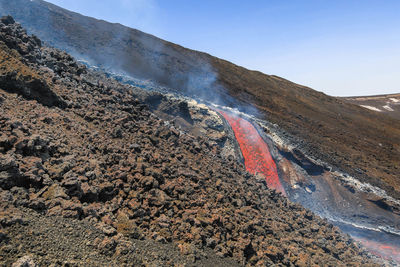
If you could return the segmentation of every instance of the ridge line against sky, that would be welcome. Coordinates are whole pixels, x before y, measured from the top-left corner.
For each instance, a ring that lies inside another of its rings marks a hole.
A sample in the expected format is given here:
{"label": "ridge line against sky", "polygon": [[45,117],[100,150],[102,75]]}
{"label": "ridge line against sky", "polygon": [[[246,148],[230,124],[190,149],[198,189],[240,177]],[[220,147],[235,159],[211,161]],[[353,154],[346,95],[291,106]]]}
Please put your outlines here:
{"label": "ridge line against sky", "polygon": [[227,1],[143,0],[48,0],[46,1],[82,14],[111,22],[116,22],[132,27],[188,48],[206,52],[252,70],[258,70],[267,74],[273,74],[334,96],[372,95],[396,93],[400,93],[400,15],[400,1],[390,0],[381,1],[375,0],[337,0],[333,1],[313,0],[304,1],[298,0],[287,1],[269,0],[240,1],[236,0]]}

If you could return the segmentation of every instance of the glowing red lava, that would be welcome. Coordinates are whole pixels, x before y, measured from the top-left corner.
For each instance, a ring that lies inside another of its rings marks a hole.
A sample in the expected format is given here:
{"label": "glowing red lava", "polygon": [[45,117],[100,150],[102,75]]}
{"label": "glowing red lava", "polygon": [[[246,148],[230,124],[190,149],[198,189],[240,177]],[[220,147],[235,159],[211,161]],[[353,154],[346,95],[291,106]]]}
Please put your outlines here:
{"label": "glowing red lava", "polygon": [[396,246],[391,244],[387,244],[370,240],[364,238],[354,237],[354,239],[360,242],[369,251],[373,254],[381,257],[388,260],[392,259],[393,260],[400,263],[400,246]]}
{"label": "glowing red lava", "polygon": [[279,179],[276,165],[270,153],[268,146],[251,123],[239,117],[221,110],[217,110],[228,122],[232,128],[243,155],[245,162],[245,166],[248,171],[253,174],[260,174],[264,176],[269,187],[281,193],[286,196],[286,193]]}

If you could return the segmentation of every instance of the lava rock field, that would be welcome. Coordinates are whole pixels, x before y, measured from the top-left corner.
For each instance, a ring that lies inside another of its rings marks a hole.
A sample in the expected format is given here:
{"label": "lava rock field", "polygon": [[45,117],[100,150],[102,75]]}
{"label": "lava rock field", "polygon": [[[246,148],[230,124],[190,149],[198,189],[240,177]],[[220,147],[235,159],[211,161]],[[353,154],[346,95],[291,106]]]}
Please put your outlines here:
{"label": "lava rock field", "polygon": [[195,137],[150,113],[149,106],[135,98],[135,88],[118,82],[99,72],[95,72],[78,63],[67,53],[42,45],[38,38],[29,35],[10,17],[4,17],[0,24],[0,265],[7,266],[18,261],[33,262],[43,265],[85,266],[96,265],[138,265],[147,266],[168,265],[177,266],[210,265],[224,266],[243,265],[268,265],[301,266],[320,265],[375,266],[374,257],[362,250],[356,242],[322,219],[267,187],[265,181],[246,172],[243,165],[234,160],[225,158],[220,147],[205,136]]}

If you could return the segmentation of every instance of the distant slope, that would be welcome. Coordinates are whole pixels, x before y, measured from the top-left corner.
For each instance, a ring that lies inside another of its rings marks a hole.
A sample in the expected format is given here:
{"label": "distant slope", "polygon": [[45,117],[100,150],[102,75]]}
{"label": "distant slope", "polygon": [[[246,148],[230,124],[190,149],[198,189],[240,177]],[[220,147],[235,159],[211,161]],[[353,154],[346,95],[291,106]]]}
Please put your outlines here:
{"label": "distant slope", "polygon": [[277,124],[288,133],[293,142],[305,153],[325,161],[363,180],[385,188],[393,195],[400,197],[400,121],[367,109],[343,101],[275,76],[266,75],[256,71],[251,71],[226,61],[201,52],[193,51],[136,30],[117,24],[113,24],[80,15],[39,0],[0,0],[0,9],[3,14],[10,14],[32,33],[56,47],[64,49],[76,56],[89,60],[96,64],[122,71],[134,76],[153,80],[172,87],[190,95],[198,95],[207,99],[237,106],[254,105],[260,112],[258,116]]}
{"label": "distant slope", "polygon": [[394,118],[400,119],[400,94],[390,94],[388,95],[362,96],[351,97],[347,97],[341,98],[349,103],[355,104],[374,111],[384,113]]}

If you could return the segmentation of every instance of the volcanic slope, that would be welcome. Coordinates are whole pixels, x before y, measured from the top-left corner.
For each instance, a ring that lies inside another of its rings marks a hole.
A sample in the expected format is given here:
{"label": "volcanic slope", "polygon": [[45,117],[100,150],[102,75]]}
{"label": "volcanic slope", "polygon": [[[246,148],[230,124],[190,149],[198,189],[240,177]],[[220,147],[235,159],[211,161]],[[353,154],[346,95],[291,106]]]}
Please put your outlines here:
{"label": "volcanic slope", "polygon": [[134,97],[135,88],[121,84],[79,64],[65,52],[42,46],[37,37],[31,37],[10,16],[0,20],[0,160],[0,263],[8,267],[21,256],[20,262],[36,262],[42,265],[58,264],[87,266],[94,265],[193,265],[218,266],[283,264],[288,266],[325,265],[374,265],[372,258],[347,236],[325,221],[266,187],[264,179],[258,179],[245,171],[243,165],[222,158],[220,148],[202,137],[196,138],[182,132],[149,112],[148,108]]}
{"label": "volcanic slope", "polygon": [[266,75],[256,71],[251,71],[207,54],[191,50],[119,24],[113,24],[80,15],[40,0],[0,0],[0,10],[4,15],[11,14],[27,29],[55,47],[66,50],[78,57],[88,60],[96,65],[100,65],[134,76],[153,80],[192,96],[196,95],[214,101],[219,98],[223,103],[236,107],[251,105],[258,109],[260,118],[278,124],[295,146],[309,156],[322,160],[364,182],[369,182],[386,190],[395,197],[400,198],[400,121],[324,94],[275,76]]}

